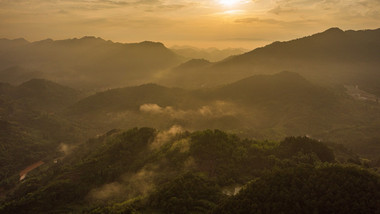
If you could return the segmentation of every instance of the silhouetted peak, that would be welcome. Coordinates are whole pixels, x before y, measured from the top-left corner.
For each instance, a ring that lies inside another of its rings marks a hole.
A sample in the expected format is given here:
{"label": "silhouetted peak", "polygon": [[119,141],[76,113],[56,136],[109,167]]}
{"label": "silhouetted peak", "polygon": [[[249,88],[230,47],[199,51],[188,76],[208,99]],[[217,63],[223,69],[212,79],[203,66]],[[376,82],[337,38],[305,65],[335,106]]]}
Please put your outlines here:
{"label": "silhouetted peak", "polygon": [[39,87],[47,87],[51,85],[59,85],[55,83],[45,79],[32,79],[30,80],[25,82],[20,85],[20,87],[32,88]]}
{"label": "silhouetted peak", "polygon": [[334,34],[339,33],[344,33],[344,31],[337,27],[333,27],[333,28],[328,29],[322,33]]}
{"label": "silhouetted peak", "polygon": [[21,88],[36,91],[47,91],[51,92],[56,91],[65,91],[69,92],[76,93],[76,90],[73,89],[45,79],[32,79],[19,85],[19,88]]}
{"label": "silhouetted peak", "polygon": [[85,41],[106,41],[100,37],[90,36],[85,36],[81,38],[78,40]]}
{"label": "silhouetted peak", "polygon": [[50,44],[54,42],[55,41],[49,38],[47,39],[46,39],[34,42],[34,44]]}
{"label": "silhouetted peak", "polygon": [[[84,36],[81,38],[79,39],[86,40],[97,39],[97,37],[93,36]],[[98,36],[98,38],[99,38],[99,37]]]}
{"label": "silhouetted peak", "polygon": [[345,36],[345,31],[344,31],[339,28],[335,27],[333,28],[327,29],[327,30],[320,33],[315,34],[309,37],[305,37],[307,38],[316,39],[327,39],[338,40]]}
{"label": "silhouetted peak", "polygon": [[201,67],[206,66],[211,64],[211,62],[207,60],[203,59],[192,59],[178,66],[177,68],[182,69],[193,68],[197,67]]}
{"label": "silhouetted peak", "polygon": [[210,64],[210,61],[207,60],[202,58],[203,59],[192,59],[184,63],[185,64]]}
{"label": "silhouetted peak", "polygon": [[153,83],[148,83],[146,84],[142,84],[144,85],[137,86],[137,88],[146,89],[162,89],[166,87]]}
{"label": "silhouetted peak", "polygon": [[34,43],[34,44],[41,45],[51,45],[49,44],[58,45],[70,45],[87,44],[91,44],[104,42],[106,41],[99,37],[90,36],[86,36],[81,38],[80,39],[76,38],[60,40],[47,39],[35,42]]}
{"label": "silhouetted peak", "polygon": [[5,38],[1,38],[0,41],[1,42],[20,45],[28,44],[29,42],[23,38],[9,39]]}
{"label": "silhouetted peak", "polygon": [[165,48],[166,48],[163,43],[159,42],[148,41],[144,41],[140,43],[137,43],[141,46],[148,47]]}
{"label": "silhouetted peak", "polygon": [[26,39],[22,38],[18,38],[11,40],[18,43],[25,43],[23,44],[29,43]]}

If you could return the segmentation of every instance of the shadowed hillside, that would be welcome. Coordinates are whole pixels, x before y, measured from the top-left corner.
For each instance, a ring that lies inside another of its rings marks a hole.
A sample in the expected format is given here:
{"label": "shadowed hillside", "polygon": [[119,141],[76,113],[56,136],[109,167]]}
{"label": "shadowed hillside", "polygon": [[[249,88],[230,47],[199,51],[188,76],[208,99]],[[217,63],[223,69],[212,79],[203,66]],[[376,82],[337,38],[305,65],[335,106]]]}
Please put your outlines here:
{"label": "shadowed hillside", "polygon": [[57,153],[61,144],[74,144],[91,134],[84,131],[84,126],[66,118],[61,115],[62,110],[76,102],[84,96],[79,91],[42,79],[33,79],[18,86],[14,86],[0,82],[0,114],[1,128],[0,139],[2,163],[1,167],[2,175],[6,174],[11,177],[10,171],[14,173],[18,170],[42,159],[54,157]]}
{"label": "shadowed hillside", "polygon": [[73,104],[85,96],[81,92],[71,88],[64,86],[58,84],[47,80],[41,79],[32,79],[17,86],[13,86],[5,83],[1,83],[0,91],[0,95],[5,99],[11,101],[12,105],[16,105],[27,110],[44,111],[57,112],[62,110]]}
{"label": "shadowed hillside", "polygon": [[333,93],[321,87],[312,84],[297,73],[291,72],[281,72],[273,75],[255,75],[217,89],[212,92],[211,93],[219,99],[226,99],[240,101],[246,104],[256,104],[264,102],[289,103],[298,103],[316,105],[323,105],[334,102],[338,97],[334,97]]}
{"label": "shadowed hillside", "polygon": [[[331,179],[338,177],[352,180],[372,189],[368,195],[361,195],[360,199],[368,202],[372,205],[358,210],[370,209],[379,198],[375,190],[379,188],[379,177],[359,168],[361,164],[359,160],[356,167],[351,169],[344,167],[345,162],[337,162],[333,150],[323,143],[304,137],[291,137],[278,142],[258,141],[246,139],[217,130],[210,130],[191,132],[176,130],[160,131],[150,128],[135,128],[124,132],[116,130],[92,139],[81,145],[72,153],[63,158],[57,163],[46,163],[44,167],[28,177],[10,193],[0,206],[0,213],[16,213],[26,209],[27,213],[56,212],[117,213],[187,213],[191,212],[208,213],[214,209],[228,211],[230,203],[248,194],[261,194],[252,190],[251,185],[256,185],[266,190],[266,183],[274,183],[276,187],[288,182],[289,178],[286,172],[296,171],[297,178],[304,180],[309,178],[312,182],[325,184],[326,179],[318,181],[320,177]],[[329,182],[329,186],[304,184],[303,192],[323,192],[329,187],[335,194],[336,183]],[[278,168],[287,170],[275,180],[269,172],[275,173]],[[294,191],[295,180],[289,188],[294,197],[303,197]],[[316,198],[309,203],[323,203],[324,199]],[[354,195],[352,199],[344,198],[346,203],[359,199]],[[342,190],[342,194],[349,194],[353,189]],[[238,192],[245,185],[249,188]],[[325,204],[327,209],[335,206]],[[335,168],[334,174],[327,173]],[[337,194],[330,197],[335,199]],[[271,194],[280,194],[279,191]],[[270,197],[265,194],[261,197]],[[290,204],[289,207],[298,207]]]}
{"label": "shadowed hillside", "polygon": [[[204,86],[213,86],[232,82],[256,74],[271,74],[286,70],[296,72],[301,74],[311,81],[323,84],[344,84],[357,85],[371,93],[380,94],[379,82],[380,76],[378,69],[380,62],[380,30],[347,31],[343,31],[337,28],[333,28],[324,32],[315,34],[311,36],[284,42],[275,42],[264,47],[253,50],[244,54],[232,57],[220,62],[215,63],[211,66],[204,68],[196,68],[182,76],[178,75],[177,70],[172,70],[172,74],[167,76],[170,81],[165,82],[165,77],[163,82],[177,87],[176,82],[185,83],[183,86],[193,88]],[[190,81],[183,81],[188,78]],[[171,80],[171,76],[176,77]]]}
{"label": "shadowed hillside", "polygon": [[[378,104],[371,102],[367,103],[352,98],[346,93],[344,88],[323,88],[308,81],[297,73],[291,72],[283,72],[273,75],[256,75],[227,85],[201,90],[186,90],[175,88],[170,88],[152,84],[110,90],[90,96],[76,103],[66,110],[66,114],[71,118],[95,125],[103,132],[111,128],[130,128],[136,126],[150,126],[163,129],[176,125],[192,130],[211,128],[226,130],[230,130],[244,136],[254,137],[260,139],[279,139],[291,135],[310,135],[314,137],[344,144],[357,149],[366,154],[372,154],[379,149],[377,140],[379,136],[375,128],[380,124],[379,118],[380,110]],[[372,149],[366,149],[370,144]]]}
{"label": "shadowed hillside", "polygon": [[[58,40],[56,41],[49,39],[31,43],[24,40],[12,40],[2,39],[0,42],[0,68],[1,72],[0,81],[10,80],[15,81],[15,77],[20,77],[27,76],[35,78],[41,78],[41,77],[78,88],[94,89],[132,84],[143,83],[150,80],[155,72],[174,66],[180,63],[182,58],[165,47],[162,43],[150,42],[133,43],[129,44],[115,43],[94,37],[84,37],[80,39]],[[15,66],[24,67],[30,70],[34,70],[39,71],[34,74],[27,72],[23,73],[19,68],[12,79],[6,75],[10,72],[6,70]]]}

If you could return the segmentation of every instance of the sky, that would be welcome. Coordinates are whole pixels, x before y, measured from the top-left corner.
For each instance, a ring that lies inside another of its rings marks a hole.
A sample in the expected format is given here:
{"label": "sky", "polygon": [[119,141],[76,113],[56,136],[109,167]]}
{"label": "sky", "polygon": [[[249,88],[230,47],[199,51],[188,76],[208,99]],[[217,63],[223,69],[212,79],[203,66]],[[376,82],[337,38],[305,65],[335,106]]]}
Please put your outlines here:
{"label": "sky", "polygon": [[274,41],[284,41],[309,35],[320,32],[332,27],[338,27],[344,30],[376,29],[380,27],[380,0],[237,0],[0,0],[0,38],[24,38],[30,41],[36,41],[49,38],[56,39],[80,38],[84,36],[94,36],[113,41],[125,43],[147,41],[154,41],[163,42],[166,46],[181,45],[187,45],[199,47],[240,48],[251,49],[268,44]]}

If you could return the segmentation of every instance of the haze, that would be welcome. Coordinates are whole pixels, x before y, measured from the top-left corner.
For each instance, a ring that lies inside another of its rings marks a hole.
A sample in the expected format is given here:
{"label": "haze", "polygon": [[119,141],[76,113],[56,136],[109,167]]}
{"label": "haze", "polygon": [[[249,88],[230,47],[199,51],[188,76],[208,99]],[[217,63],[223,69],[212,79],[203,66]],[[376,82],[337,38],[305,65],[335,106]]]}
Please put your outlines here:
{"label": "haze", "polygon": [[23,37],[31,41],[35,41],[48,38],[61,39],[93,35],[119,42],[137,42],[146,40],[163,42],[166,46],[181,45],[189,45],[201,47],[216,47],[220,48],[233,47],[242,47],[251,49],[279,40],[283,41],[322,31],[329,27],[337,26],[343,29],[373,29],[378,27],[380,18],[380,2],[376,0],[363,0],[359,1],[345,0],[328,1],[324,0],[236,0],[232,1],[220,0],[76,0],[0,0],[0,38],[16,38]]}
{"label": "haze", "polygon": [[0,214],[80,213],[96,214],[111,213],[145,213],[180,214],[315,213],[319,214],[380,213],[380,0],[130,0],[0,0]]}

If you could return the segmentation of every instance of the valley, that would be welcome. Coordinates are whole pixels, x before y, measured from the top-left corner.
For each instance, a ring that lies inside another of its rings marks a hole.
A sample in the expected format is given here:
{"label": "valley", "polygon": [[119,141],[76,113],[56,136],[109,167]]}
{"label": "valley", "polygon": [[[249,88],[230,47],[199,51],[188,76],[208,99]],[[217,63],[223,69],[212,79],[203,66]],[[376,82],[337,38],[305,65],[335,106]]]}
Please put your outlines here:
{"label": "valley", "polygon": [[[243,53],[242,49],[218,51],[212,56],[205,50],[171,50],[159,42],[117,43],[97,37],[29,42],[23,39],[0,39],[0,213],[282,213],[303,213],[376,213],[380,200],[380,135],[379,74],[380,51],[379,29],[373,30],[344,31],[337,28],[332,28],[320,33],[284,42],[277,42]],[[213,59],[224,57],[227,52],[237,54],[218,61],[199,58],[189,59],[190,55],[207,56]]]}

